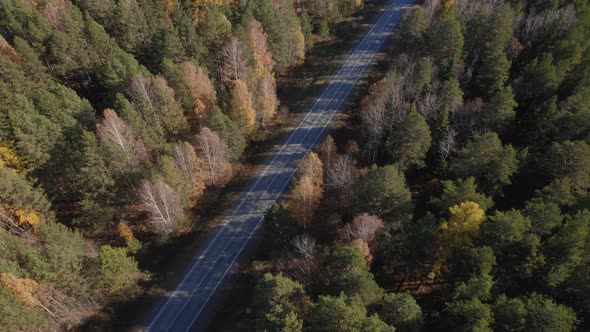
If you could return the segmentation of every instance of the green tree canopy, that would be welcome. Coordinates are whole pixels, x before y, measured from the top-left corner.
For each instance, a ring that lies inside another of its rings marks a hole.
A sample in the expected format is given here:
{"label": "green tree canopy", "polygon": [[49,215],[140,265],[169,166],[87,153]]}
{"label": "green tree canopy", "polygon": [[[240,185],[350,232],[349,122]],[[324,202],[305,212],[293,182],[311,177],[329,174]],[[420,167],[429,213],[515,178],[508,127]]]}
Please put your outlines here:
{"label": "green tree canopy", "polygon": [[395,125],[386,143],[386,147],[395,162],[402,170],[414,165],[420,168],[425,166],[424,160],[431,144],[431,140],[430,129],[424,118],[420,113],[413,111],[406,115],[404,119]]}
{"label": "green tree canopy", "polygon": [[411,295],[402,293],[386,293],[380,303],[378,311],[379,317],[386,323],[395,327],[396,331],[407,332],[417,332],[422,330],[424,322],[423,321],[422,310]]}
{"label": "green tree canopy", "polygon": [[367,317],[367,311],[361,299],[354,296],[350,297],[342,293],[339,297],[325,296],[320,296],[312,309],[310,321],[312,326],[312,330],[325,331],[341,331],[346,332],[367,331],[392,332],[396,329],[389,326],[375,317]]}
{"label": "green tree canopy", "polygon": [[394,164],[382,167],[377,167],[372,169],[365,175],[360,178],[354,186],[355,198],[355,208],[359,211],[382,216],[390,228],[397,228],[408,220],[413,210],[413,205],[411,199],[411,194],[406,184],[405,177],[397,168]]}
{"label": "green tree canopy", "polygon": [[343,292],[350,296],[357,296],[366,304],[373,304],[379,301],[383,295],[383,291],[375,281],[373,276],[370,272],[362,252],[357,247],[351,246],[341,246],[334,249],[332,253],[325,259],[325,265],[328,288],[334,295]]}
{"label": "green tree canopy", "polygon": [[510,145],[503,146],[501,141],[496,133],[489,132],[484,134],[476,136],[465,145],[451,161],[451,171],[459,177],[464,178],[472,176],[483,186],[485,192],[492,193],[497,193],[504,186],[511,183],[511,177],[516,172],[518,164],[515,149]]}

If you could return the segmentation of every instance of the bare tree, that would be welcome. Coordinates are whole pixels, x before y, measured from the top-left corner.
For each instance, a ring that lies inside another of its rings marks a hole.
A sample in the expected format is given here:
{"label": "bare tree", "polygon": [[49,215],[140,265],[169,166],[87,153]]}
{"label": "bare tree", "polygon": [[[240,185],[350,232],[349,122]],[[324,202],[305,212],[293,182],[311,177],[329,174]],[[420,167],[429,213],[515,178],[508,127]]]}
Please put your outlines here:
{"label": "bare tree", "polygon": [[571,4],[560,9],[554,10],[543,11],[539,13],[533,13],[526,15],[523,12],[515,17],[515,25],[516,32],[523,44],[536,40],[545,34],[544,33],[550,29],[556,29],[561,34],[563,34],[569,30],[575,24],[576,20],[575,10]]}
{"label": "bare tree", "polygon": [[294,238],[291,243],[293,247],[295,252],[303,257],[307,258],[315,256],[316,250],[316,240],[307,233],[303,234],[299,235]]}
{"label": "bare tree", "polygon": [[367,243],[371,243],[375,238],[379,232],[383,229],[384,225],[383,221],[377,216],[365,213],[355,217],[351,223],[347,224],[340,230],[340,234],[341,238],[347,241],[351,241],[359,239]]}
{"label": "bare tree", "polygon": [[386,114],[385,105],[376,103],[372,103],[361,110],[361,121],[368,135],[368,145],[374,158],[382,139],[385,134],[387,122],[386,121]]}
{"label": "bare tree", "polygon": [[442,160],[446,160],[450,155],[455,150],[457,145],[456,141],[457,133],[452,127],[449,127],[445,133],[440,141],[438,146],[440,155]]}
{"label": "bare tree", "polygon": [[316,241],[309,234],[305,233],[297,236],[291,242],[295,252],[303,258],[300,260],[295,262],[295,265],[301,275],[301,279],[305,286],[310,283],[311,276],[315,268],[314,260],[314,256],[316,253]]}
{"label": "bare tree", "polygon": [[458,13],[468,21],[470,21],[477,15],[483,14],[487,17],[492,13],[494,9],[497,5],[503,2],[500,0],[456,0],[456,6],[458,10]]}
{"label": "bare tree", "polygon": [[204,162],[204,166],[208,169],[209,177],[206,182],[213,185],[216,185],[222,181],[225,175],[229,171],[230,165],[226,146],[218,135],[218,134],[212,131],[208,127],[203,127],[200,132],[196,137],[197,149],[199,155]]}
{"label": "bare tree", "polygon": [[336,191],[340,194],[341,201],[348,203],[352,195],[352,186],[356,177],[355,170],[355,163],[352,157],[348,154],[344,155],[337,155],[331,163],[326,166],[326,185],[328,189]]}
{"label": "bare tree", "polygon": [[424,116],[425,119],[429,120],[439,112],[443,105],[443,101],[439,93],[440,82],[438,80],[434,80],[426,93],[423,97],[418,100],[417,105],[417,111]]}
{"label": "bare tree", "polygon": [[391,73],[386,82],[386,105],[388,111],[388,115],[386,121],[386,125],[390,128],[394,126],[398,122],[402,120],[407,112],[406,101],[404,97],[405,95],[404,91],[405,89],[405,77],[401,76],[394,76]]}
{"label": "bare tree", "polygon": [[326,165],[330,164],[335,156],[337,155],[337,148],[334,140],[331,135],[328,135],[324,140],[324,141],[320,146],[319,150],[319,154],[323,164]]}
{"label": "bare tree", "polygon": [[157,94],[153,83],[151,79],[144,76],[138,75],[133,78],[129,87],[127,91],[129,95],[135,102],[140,103],[146,103],[149,107],[154,107],[157,98]]}
{"label": "bare tree", "polygon": [[161,138],[164,138],[164,132],[161,120],[156,111],[156,107],[158,100],[158,96],[157,89],[152,79],[141,75],[137,75],[132,80],[127,92],[133,101],[139,105],[142,105],[144,111],[149,112],[153,122],[156,126],[156,128]]}
{"label": "bare tree", "polygon": [[142,204],[148,211],[150,215],[149,220],[158,228],[165,233],[171,233],[177,230],[178,224],[182,219],[184,215],[180,195],[160,178],[153,183],[146,180],[142,180],[140,186],[138,194]]}
{"label": "bare tree", "polygon": [[148,156],[148,152],[146,147],[142,140],[137,137],[127,125],[124,120],[119,117],[113,109],[106,109],[104,112],[104,117],[101,123],[97,124],[97,135],[102,139],[112,143],[121,150],[129,163],[134,163],[139,160],[146,160]]}
{"label": "bare tree", "polygon": [[242,42],[237,37],[233,36],[230,40],[224,47],[222,51],[223,62],[221,71],[222,79],[226,83],[237,79],[243,80],[245,75],[247,60]]}

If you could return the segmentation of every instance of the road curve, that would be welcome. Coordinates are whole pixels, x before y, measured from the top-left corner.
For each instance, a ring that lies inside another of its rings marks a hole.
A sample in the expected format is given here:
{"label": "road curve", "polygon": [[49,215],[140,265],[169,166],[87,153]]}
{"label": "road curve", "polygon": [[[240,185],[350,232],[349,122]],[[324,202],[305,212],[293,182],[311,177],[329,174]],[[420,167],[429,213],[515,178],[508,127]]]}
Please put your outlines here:
{"label": "road curve", "polygon": [[398,22],[407,6],[413,4],[416,0],[390,0],[371,29],[350,53],[345,64],[341,66],[315,103],[298,125],[285,135],[285,139],[262,164],[264,171],[253,179],[239,198],[230,213],[226,215],[218,227],[209,236],[192,261],[182,280],[173,293],[159,305],[153,314],[146,331],[188,331],[204,328],[200,323],[206,320],[201,315],[228,273],[252,237],[257,233],[264,213],[288,187],[299,160],[323,139],[334,115],[343,110],[343,106],[358,82],[364,75],[368,66],[372,64],[375,56],[380,50]]}

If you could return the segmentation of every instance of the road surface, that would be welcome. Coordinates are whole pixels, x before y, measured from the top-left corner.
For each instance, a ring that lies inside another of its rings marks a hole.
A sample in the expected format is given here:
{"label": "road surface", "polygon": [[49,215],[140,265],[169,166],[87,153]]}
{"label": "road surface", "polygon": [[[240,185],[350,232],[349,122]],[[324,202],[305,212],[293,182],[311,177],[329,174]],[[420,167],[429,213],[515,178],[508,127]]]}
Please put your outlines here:
{"label": "road surface", "polygon": [[415,0],[389,0],[376,23],[351,52],[346,62],[339,69],[318,99],[298,125],[285,135],[285,139],[263,163],[263,172],[253,179],[239,198],[234,207],[205,242],[194,258],[176,290],[155,310],[147,330],[152,331],[185,331],[201,329],[206,317],[201,317],[204,309],[215,295],[220,285],[252,237],[258,232],[264,213],[287,188],[299,162],[317,143],[322,141],[334,115],[343,110],[346,101],[387,39],[402,16],[403,12],[407,6],[413,4]]}

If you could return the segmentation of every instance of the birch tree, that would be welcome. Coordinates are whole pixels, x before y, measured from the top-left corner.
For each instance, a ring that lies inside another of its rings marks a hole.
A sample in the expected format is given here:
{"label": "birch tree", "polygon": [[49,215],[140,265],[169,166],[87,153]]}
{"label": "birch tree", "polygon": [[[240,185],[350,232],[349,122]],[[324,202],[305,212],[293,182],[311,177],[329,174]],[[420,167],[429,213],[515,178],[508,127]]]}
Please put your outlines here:
{"label": "birch tree", "polygon": [[152,223],[161,231],[168,234],[176,231],[184,216],[180,195],[160,178],[154,182],[146,180],[142,180],[139,189],[139,197],[142,204],[149,213],[149,221]]}
{"label": "birch tree", "polygon": [[222,53],[223,60],[221,73],[222,81],[226,83],[237,80],[243,80],[246,72],[247,60],[243,44],[237,37],[233,36],[223,48]]}
{"label": "birch tree", "polygon": [[190,143],[184,142],[176,145],[173,156],[176,163],[181,170],[183,175],[190,181],[192,189],[192,196],[196,199],[200,198],[205,188],[205,181],[203,171],[203,161],[198,157],[194,148]]}
{"label": "birch tree", "polygon": [[124,120],[119,117],[113,109],[107,109],[104,111],[103,120],[97,126],[97,134],[100,139],[116,146],[122,153],[129,164],[134,164],[138,161],[145,161],[148,157],[148,151],[143,141],[137,137],[130,127],[126,124]]}
{"label": "birch tree", "polygon": [[199,155],[203,162],[208,174],[208,178],[205,181],[206,183],[214,186],[219,184],[224,181],[225,175],[229,172],[230,168],[229,158],[226,147],[218,134],[212,131],[208,127],[204,127],[197,136],[196,141],[196,147]]}

